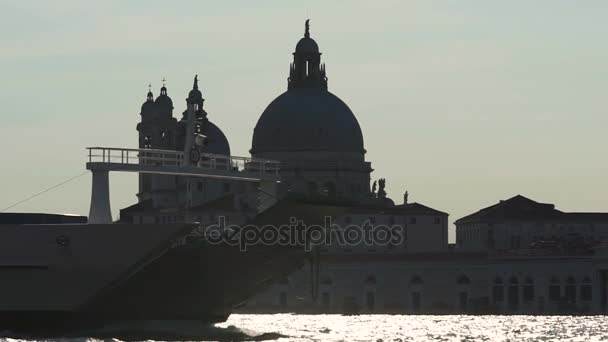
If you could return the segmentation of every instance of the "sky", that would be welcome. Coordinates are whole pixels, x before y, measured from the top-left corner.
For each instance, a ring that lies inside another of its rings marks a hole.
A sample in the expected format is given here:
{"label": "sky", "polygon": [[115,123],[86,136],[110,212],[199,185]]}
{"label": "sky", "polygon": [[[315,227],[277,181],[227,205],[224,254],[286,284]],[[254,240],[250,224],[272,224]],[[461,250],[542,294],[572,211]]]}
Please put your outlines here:
{"label": "sky", "polygon": [[[604,0],[530,0],[310,1],[96,1],[66,0],[48,1],[0,0],[0,102],[2,161],[0,172],[0,210],[33,194],[85,171],[85,146],[136,147],[140,107],[150,82],[156,97],[164,77],[175,107],[174,116],[181,115],[194,74],[198,74],[209,118],[222,129],[230,141],[232,154],[248,156],[254,126],[266,106],[286,89],[289,64],[296,44],[303,34],[305,18],[310,18],[311,34],[320,47],[327,70],[330,90],[350,105],[362,128],[373,179],[386,178],[388,194],[399,204],[406,189],[412,200],[449,213],[451,221],[517,194],[553,204],[563,211],[608,211],[608,97],[608,2]],[[88,214],[91,176],[87,174],[16,207],[10,211]],[[111,198],[113,213],[136,201],[136,174],[111,174]]]}

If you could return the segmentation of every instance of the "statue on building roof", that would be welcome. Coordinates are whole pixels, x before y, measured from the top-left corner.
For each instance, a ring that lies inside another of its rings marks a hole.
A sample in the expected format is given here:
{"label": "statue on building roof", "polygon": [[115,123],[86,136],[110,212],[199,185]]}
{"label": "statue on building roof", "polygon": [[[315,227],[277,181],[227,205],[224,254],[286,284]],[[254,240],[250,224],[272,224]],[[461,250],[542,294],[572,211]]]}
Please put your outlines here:
{"label": "statue on building roof", "polygon": [[386,181],[384,178],[380,178],[378,182],[379,186],[378,193],[378,198],[386,198],[387,194],[385,190]]}

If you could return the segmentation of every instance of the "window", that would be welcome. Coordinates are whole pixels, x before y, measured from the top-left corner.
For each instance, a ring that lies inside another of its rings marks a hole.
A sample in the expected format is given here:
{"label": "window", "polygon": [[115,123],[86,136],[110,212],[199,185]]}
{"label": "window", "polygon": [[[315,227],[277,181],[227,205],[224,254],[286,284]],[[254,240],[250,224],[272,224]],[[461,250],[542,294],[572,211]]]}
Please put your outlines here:
{"label": "window", "polygon": [[280,292],[279,301],[279,305],[284,308],[287,306],[287,293],[285,292]]}
{"label": "window", "polygon": [[589,277],[585,277],[582,282],[582,284],[580,287],[580,294],[581,300],[586,301],[591,301],[592,299],[592,290],[591,281]]}
{"label": "window", "polygon": [[411,277],[410,283],[414,285],[421,285],[423,282],[422,278],[420,276],[416,275],[415,275]]}
{"label": "window", "polygon": [[502,302],[504,299],[504,289],[503,282],[502,278],[498,277],[497,276],[494,280],[494,284],[492,290],[492,297],[494,302]]}
{"label": "window", "polygon": [[531,301],[534,300],[535,295],[534,286],[534,280],[530,277],[525,278],[525,283],[523,287],[523,299],[527,301]]}
{"label": "window", "polygon": [[417,220],[416,221],[416,217],[411,217],[409,221],[410,224],[416,224]]}
{"label": "window", "polygon": [[370,291],[366,293],[366,306],[368,311],[373,311],[375,308],[375,293]]}
{"label": "window", "polygon": [[550,281],[551,283],[549,286],[549,300],[556,301],[560,300],[561,294],[561,290],[558,279],[556,277],[552,277]]}
{"label": "window", "polygon": [[464,292],[464,291],[459,293],[459,307],[460,311],[465,311],[467,310],[468,298],[468,292]]}
{"label": "window", "polygon": [[421,296],[420,292],[412,292],[411,295],[411,302],[412,310],[415,312],[420,311],[421,305]]}
{"label": "window", "polygon": [[203,190],[203,184],[202,182],[198,182],[197,185],[197,190],[200,192],[204,191]]}
{"label": "window", "polygon": [[326,308],[326,310],[330,308],[330,294],[327,292],[323,292],[321,296],[322,301],[322,305],[325,310]]}
{"label": "window", "polygon": [[513,249],[519,249],[521,246],[521,237],[519,236],[511,236],[510,239],[510,248]]}
{"label": "window", "polygon": [[224,193],[230,192],[231,186],[231,184],[229,183],[223,183],[223,189]]}
{"label": "window", "polygon": [[574,277],[571,276],[567,278],[566,282],[567,284],[565,288],[565,296],[568,301],[572,303],[576,303],[576,288],[575,281]]}
{"label": "window", "polygon": [[143,140],[143,148],[147,149],[151,149],[152,147],[152,140],[151,136],[145,136]]}

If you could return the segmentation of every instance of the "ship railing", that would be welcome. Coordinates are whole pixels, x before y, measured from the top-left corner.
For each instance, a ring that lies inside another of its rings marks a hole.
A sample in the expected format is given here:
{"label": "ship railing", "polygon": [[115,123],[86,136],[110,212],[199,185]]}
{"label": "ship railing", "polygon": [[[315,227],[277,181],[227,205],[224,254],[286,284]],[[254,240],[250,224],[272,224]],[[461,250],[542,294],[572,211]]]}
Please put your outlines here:
{"label": "ship railing", "polygon": [[239,172],[263,174],[278,176],[280,169],[280,164],[278,161],[263,159],[205,153],[201,153],[197,160],[190,160],[186,163],[183,151],[152,149],[114,148],[112,147],[88,147],[88,163],[104,163],[118,165],[131,165],[136,164],[143,165],[183,167],[184,166],[197,167],[206,169],[223,170],[231,172]]}

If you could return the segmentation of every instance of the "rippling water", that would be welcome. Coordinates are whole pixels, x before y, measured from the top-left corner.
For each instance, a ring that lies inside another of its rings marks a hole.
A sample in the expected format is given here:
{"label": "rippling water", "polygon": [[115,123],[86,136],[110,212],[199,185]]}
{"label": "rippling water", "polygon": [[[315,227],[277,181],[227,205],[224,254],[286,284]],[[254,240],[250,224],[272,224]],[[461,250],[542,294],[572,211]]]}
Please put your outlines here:
{"label": "rippling water", "polygon": [[443,316],[418,316],[372,315],[349,316],[331,315],[296,315],[283,314],[279,315],[232,315],[228,321],[220,326],[235,326],[253,335],[263,333],[277,333],[283,336],[277,340],[281,341],[457,341],[608,341],[608,316]]}
{"label": "rippling water", "polygon": [[[141,335],[123,333],[104,335],[104,340],[114,336],[114,341],[127,340],[179,340],[202,341],[264,341],[268,340],[285,341],[380,341],[384,342],[395,341],[569,341],[608,341],[608,316],[422,316],[374,315],[345,316],[337,315],[301,315],[280,314],[276,315],[232,315],[227,322],[210,327],[176,324],[163,326],[155,324],[150,325],[151,330]],[[99,341],[100,336],[96,338],[76,338],[55,340],[63,342]],[[12,338],[0,338],[2,342],[30,341],[34,339]]]}

